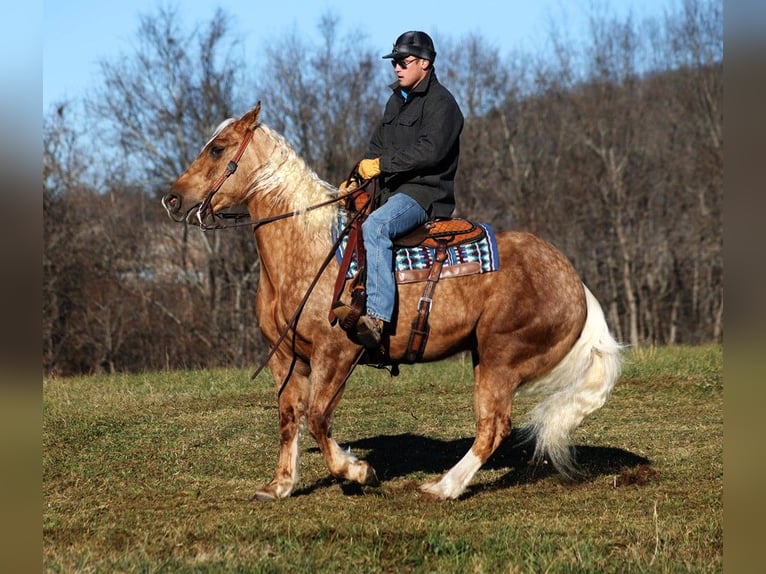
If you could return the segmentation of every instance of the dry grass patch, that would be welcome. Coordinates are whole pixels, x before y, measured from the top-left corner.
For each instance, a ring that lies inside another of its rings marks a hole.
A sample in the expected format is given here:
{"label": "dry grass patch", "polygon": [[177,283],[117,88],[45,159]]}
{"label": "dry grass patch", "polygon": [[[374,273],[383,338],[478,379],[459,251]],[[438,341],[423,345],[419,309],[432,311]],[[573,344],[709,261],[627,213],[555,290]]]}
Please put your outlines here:
{"label": "dry grass patch", "polygon": [[[304,437],[300,484],[293,498],[269,505],[252,501],[253,491],[271,478],[277,455],[275,392],[266,376],[250,383],[248,371],[230,370],[45,380],[44,386],[44,566],[51,572],[147,571],[152,572],[539,572],[716,572],[722,569],[723,403],[722,348],[716,346],[641,350],[629,353],[624,374],[609,402],[577,431],[578,458],[586,477],[574,483],[563,481],[545,466],[529,466],[527,448],[509,443],[503,446],[480,472],[466,495],[458,501],[435,503],[422,499],[417,485],[454,465],[472,443],[473,427],[470,366],[460,359],[439,364],[404,368],[400,378],[390,379],[386,373],[360,367],[336,413],[334,433],[339,442],[373,463],[383,484],[376,488],[361,488],[332,480],[311,438]],[[517,427],[530,405],[520,399],[515,406]]]}

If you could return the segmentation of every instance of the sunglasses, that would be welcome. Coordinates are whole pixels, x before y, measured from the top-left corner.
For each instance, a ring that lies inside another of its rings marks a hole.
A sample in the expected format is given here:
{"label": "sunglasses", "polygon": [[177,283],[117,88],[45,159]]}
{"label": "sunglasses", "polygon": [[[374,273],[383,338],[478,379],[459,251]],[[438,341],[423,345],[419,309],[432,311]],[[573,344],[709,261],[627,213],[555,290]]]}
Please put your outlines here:
{"label": "sunglasses", "polygon": [[415,57],[409,60],[401,58],[393,59],[391,61],[392,67],[396,68],[398,66],[405,71],[407,69],[408,65],[420,59]]}

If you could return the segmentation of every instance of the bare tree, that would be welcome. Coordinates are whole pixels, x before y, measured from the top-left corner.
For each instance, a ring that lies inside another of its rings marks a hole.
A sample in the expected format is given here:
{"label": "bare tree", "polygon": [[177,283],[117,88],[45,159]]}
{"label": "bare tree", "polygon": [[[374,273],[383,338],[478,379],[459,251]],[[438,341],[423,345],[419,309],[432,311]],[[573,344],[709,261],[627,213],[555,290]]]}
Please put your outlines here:
{"label": "bare tree", "polygon": [[516,70],[512,71],[509,65],[501,56],[499,48],[474,33],[455,39],[445,38],[438,43],[439,49],[435,65],[441,81],[452,91],[466,118],[477,118],[485,115],[495,109],[502,103],[510,89],[515,85],[513,74]]}
{"label": "bare tree", "polygon": [[[259,75],[256,92],[265,94],[263,113],[269,124],[285,135],[298,152],[321,177],[333,183],[340,182],[365,150],[373,127],[382,113],[382,107],[387,95],[385,68],[381,65],[380,56],[363,45],[364,36],[356,32],[341,33],[339,19],[328,12],[319,21],[320,44],[315,45],[293,31],[271,42],[265,52],[269,68]],[[349,50],[349,37],[353,42],[353,50]]]}
{"label": "bare tree", "polygon": [[[634,22],[631,18],[618,19],[600,14],[592,18],[592,41],[579,51],[565,39],[554,40],[556,60],[532,60],[531,73],[516,75],[529,80],[508,91],[507,100],[473,125],[476,151],[462,158],[461,173],[470,180],[469,213],[506,224],[508,211],[513,212],[513,226],[537,232],[554,241],[572,258],[588,282],[609,305],[609,317],[621,339],[634,343],[720,340],[722,310],[720,202],[722,195],[722,157],[720,153],[722,34],[717,7],[706,8],[706,2],[687,1],[678,14],[670,13],[665,21]],[[661,62],[665,66],[653,71],[646,62]],[[649,58],[662,50],[664,58]]]}
{"label": "bare tree", "polygon": [[[43,259],[43,364],[47,372],[68,373],[251,364],[265,351],[255,324],[254,295],[260,267],[248,228],[211,233],[169,224],[156,199],[192,160],[217,124],[263,100],[264,119],[287,138],[323,179],[339,183],[363,152],[389,92],[390,70],[380,60],[380,48],[364,48],[362,34],[342,32],[339,19],[328,13],[319,22],[320,41],[316,45],[292,32],[270,40],[263,59],[247,59],[230,31],[226,15],[219,11],[211,22],[185,33],[178,11],[162,9],[141,19],[134,51],[102,64],[103,85],[83,103],[87,115],[80,116],[78,102],[63,102],[44,115],[43,147],[44,254]],[[534,231],[561,247],[607,307],[610,323],[621,340],[637,344],[692,343],[721,339],[723,333],[722,222],[723,134],[722,125],[723,67],[721,6],[714,0],[685,0],[663,20],[637,21],[595,14],[590,42],[576,45],[563,36],[553,39],[554,58],[509,53],[507,60],[478,37],[440,38],[437,72],[458,98],[466,115],[458,183],[458,213],[501,227]],[[245,71],[258,79],[249,84]]]}
{"label": "bare tree", "polygon": [[[228,16],[219,9],[206,27],[195,28],[190,34],[183,34],[178,10],[160,9],[156,15],[141,17],[136,53],[117,61],[101,63],[105,86],[91,102],[91,108],[110,129],[112,140],[126,157],[136,158],[144,168],[145,176],[160,193],[181,173],[197,154],[215,127],[225,118],[239,115],[250,103],[242,100],[244,54],[238,52],[239,41],[231,38]],[[253,352],[243,353],[247,346],[258,347],[249,316],[252,312],[252,297],[243,297],[242,292],[253,293],[257,277],[257,255],[249,242],[242,240],[247,233],[212,233],[204,235],[185,232],[176,257],[183,267],[193,264],[204,266],[206,280],[185,285],[206,298],[207,329],[211,338],[229,342],[229,347],[223,346],[222,360],[242,364],[253,357]],[[187,267],[180,272],[179,277],[193,277],[193,270]],[[190,250],[204,254],[203,262],[189,256]],[[233,314],[228,309],[233,303],[236,308]]]}
{"label": "bare tree", "polygon": [[144,175],[146,181],[163,188],[177,177],[194,158],[207,137],[220,122],[244,107],[236,89],[244,83],[240,64],[244,59],[237,40],[230,40],[229,17],[219,9],[206,28],[196,28],[190,33],[184,33],[178,9],[160,8],[156,14],[146,14],[140,18],[135,52],[109,61],[101,61],[102,86],[88,101],[90,111],[101,123],[106,144],[126,158],[136,158],[132,169]]}
{"label": "bare tree", "polygon": [[76,231],[71,212],[66,207],[67,198],[82,191],[89,157],[86,150],[79,144],[78,134],[70,117],[71,102],[58,103],[43,119],[43,282],[42,336],[43,366],[46,371],[51,372],[64,362],[63,357],[71,335],[73,320],[81,293],[82,274],[76,272],[78,266],[74,264],[72,255],[77,253],[73,240]]}

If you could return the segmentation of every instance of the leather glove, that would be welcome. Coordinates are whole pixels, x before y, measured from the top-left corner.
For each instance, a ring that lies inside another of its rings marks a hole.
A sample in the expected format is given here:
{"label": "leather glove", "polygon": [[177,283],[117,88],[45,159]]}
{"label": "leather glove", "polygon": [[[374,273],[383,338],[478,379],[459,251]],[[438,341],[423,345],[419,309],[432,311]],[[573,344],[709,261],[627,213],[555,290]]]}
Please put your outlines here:
{"label": "leather glove", "polygon": [[341,195],[347,193],[351,193],[358,189],[363,184],[363,180],[355,176],[341,182],[338,186],[338,190]]}
{"label": "leather glove", "polygon": [[380,158],[375,158],[373,159],[364,159],[359,162],[357,170],[359,174],[364,180],[369,180],[381,174],[380,165]]}

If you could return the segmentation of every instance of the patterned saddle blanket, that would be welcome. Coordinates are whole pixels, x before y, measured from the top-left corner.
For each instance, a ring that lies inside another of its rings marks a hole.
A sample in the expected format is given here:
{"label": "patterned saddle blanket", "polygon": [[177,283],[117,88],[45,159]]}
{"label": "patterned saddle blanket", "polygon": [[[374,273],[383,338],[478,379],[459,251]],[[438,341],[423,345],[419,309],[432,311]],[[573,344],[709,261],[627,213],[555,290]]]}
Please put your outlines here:
{"label": "patterned saddle blanket", "polygon": [[[499,269],[500,263],[494,230],[487,224],[482,223],[478,226],[483,229],[482,237],[476,240],[447,248],[447,258],[444,264],[441,275],[442,279],[459,276],[491,272]],[[412,283],[426,280],[435,260],[436,249],[422,244],[415,246],[396,246],[394,270],[397,283]],[[340,264],[348,242],[348,235],[342,239],[336,254],[336,259]],[[337,239],[346,224],[345,218],[339,218],[333,232],[333,240]],[[352,278],[358,273],[358,263],[353,259],[346,275],[347,280]]]}

